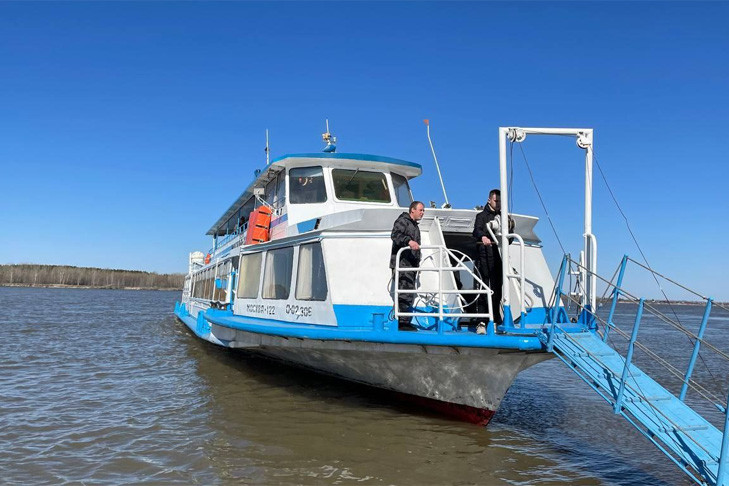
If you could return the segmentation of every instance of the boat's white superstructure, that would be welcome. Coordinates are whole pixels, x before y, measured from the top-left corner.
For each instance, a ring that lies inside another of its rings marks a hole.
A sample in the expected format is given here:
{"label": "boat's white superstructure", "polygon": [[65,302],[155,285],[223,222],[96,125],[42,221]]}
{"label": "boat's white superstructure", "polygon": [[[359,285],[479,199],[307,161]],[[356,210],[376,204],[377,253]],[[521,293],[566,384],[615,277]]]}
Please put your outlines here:
{"label": "boat's white superstructure", "polygon": [[[392,158],[359,154],[318,153],[285,155],[256,171],[256,178],[208,231],[215,241],[207,256],[193,255],[178,315],[202,338],[224,346],[247,349],[344,378],[424,398],[451,408],[459,408],[476,421],[487,422],[518,372],[548,356],[532,331],[520,336],[496,333],[492,321],[486,336],[475,334],[475,317],[487,321],[492,316],[475,314],[471,304],[479,293],[490,292],[472,273],[476,241],[471,237],[477,209],[428,208],[420,226],[424,248],[415,321],[421,331],[414,333],[398,332],[393,309],[393,274],[389,266],[392,223],[414,201],[407,181],[422,174],[420,165]],[[509,279],[508,290],[517,315],[530,315],[535,323],[543,323],[554,281],[542,254],[540,242],[534,231],[537,218],[514,214],[516,239],[510,271],[520,270],[522,279]],[[250,213],[264,204],[272,211],[268,241],[245,245]],[[523,318],[520,325],[526,330],[528,319]]]}

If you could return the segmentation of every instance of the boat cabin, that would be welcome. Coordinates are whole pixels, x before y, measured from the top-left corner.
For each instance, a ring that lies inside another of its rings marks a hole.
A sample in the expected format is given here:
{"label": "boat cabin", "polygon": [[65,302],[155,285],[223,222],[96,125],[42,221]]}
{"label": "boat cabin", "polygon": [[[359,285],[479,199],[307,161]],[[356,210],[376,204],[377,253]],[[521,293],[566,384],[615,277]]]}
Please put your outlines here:
{"label": "boat cabin", "polygon": [[271,208],[270,236],[271,240],[302,233],[314,228],[317,219],[325,215],[361,208],[406,208],[413,200],[408,181],[422,173],[421,165],[415,163],[387,157],[359,154],[331,153],[288,154],[274,160],[263,169],[256,171],[256,178],[210,229],[207,234],[215,238],[214,250],[218,251],[247,229],[251,213],[263,204]]}

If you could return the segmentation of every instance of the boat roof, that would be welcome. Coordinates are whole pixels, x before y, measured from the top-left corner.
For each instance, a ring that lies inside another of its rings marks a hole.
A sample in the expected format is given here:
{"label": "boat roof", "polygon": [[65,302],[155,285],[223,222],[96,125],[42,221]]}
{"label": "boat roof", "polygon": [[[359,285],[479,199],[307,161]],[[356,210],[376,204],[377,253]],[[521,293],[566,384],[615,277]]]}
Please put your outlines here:
{"label": "boat roof", "polygon": [[389,157],[368,154],[346,153],[320,153],[307,153],[287,154],[275,159],[260,169],[254,170],[255,178],[241,194],[211,227],[206,234],[211,236],[219,233],[218,229],[222,227],[228,220],[252,195],[255,187],[263,187],[281,171],[285,169],[288,161],[295,162],[298,158],[313,162],[318,160],[322,165],[326,165],[324,161],[329,160],[362,162],[362,167],[387,169],[401,174],[410,179],[422,174],[422,166],[417,163]]}

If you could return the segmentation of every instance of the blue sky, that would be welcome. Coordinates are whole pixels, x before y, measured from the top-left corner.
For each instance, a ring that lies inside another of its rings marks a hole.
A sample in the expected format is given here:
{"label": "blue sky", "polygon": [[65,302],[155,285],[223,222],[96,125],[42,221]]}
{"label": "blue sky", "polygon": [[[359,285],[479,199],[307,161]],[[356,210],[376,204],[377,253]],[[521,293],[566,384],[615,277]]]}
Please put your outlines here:
{"label": "blue sky", "polygon": [[[272,155],[320,150],[325,117],[339,140],[339,151],[386,155],[422,163],[425,174],[412,184],[417,199],[442,201],[422,121],[428,117],[450,199],[458,208],[483,204],[489,187],[498,185],[497,127],[506,125],[591,127],[596,130],[595,152],[649,261],[658,270],[721,300],[729,300],[727,241],[727,135],[729,128],[728,2],[501,3],[211,2],[2,2],[0,10],[0,263],[50,263],[174,272],[186,271],[187,252],[210,247],[205,231],[249,183],[254,169],[264,163],[265,128],[271,131]],[[524,149],[566,250],[579,252],[582,220],[582,155],[572,140],[527,139]],[[594,231],[599,241],[601,271],[611,274],[624,252],[639,257],[621,218],[596,171]],[[514,204],[516,211],[543,217],[537,228],[553,268],[562,255],[525,171],[520,151],[515,150]],[[637,278],[638,288],[649,296],[659,296],[654,284]]]}

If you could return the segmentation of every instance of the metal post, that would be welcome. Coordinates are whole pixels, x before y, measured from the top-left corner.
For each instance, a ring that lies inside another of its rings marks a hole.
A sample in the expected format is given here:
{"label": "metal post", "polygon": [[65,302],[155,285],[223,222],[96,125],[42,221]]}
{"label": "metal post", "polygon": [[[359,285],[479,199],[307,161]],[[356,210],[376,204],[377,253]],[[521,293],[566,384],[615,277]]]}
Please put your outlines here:
{"label": "metal post", "polygon": [[393,274],[394,304],[394,315],[397,322],[395,328],[399,330],[399,317],[400,319],[399,310],[399,281],[400,267],[399,263],[400,259],[400,250],[396,255],[396,265],[395,270]]}
{"label": "metal post", "polygon": [[438,278],[439,279],[438,286],[438,300],[439,310],[438,315],[437,330],[438,334],[443,334],[444,330],[443,321],[444,318],[443,311],[442,274],[443,268],[443,247],[439,247],[439,255]]}
{"label": "metal post", "polygon": [[585,247],[585,253],[587,260],[588,275],[585,284],[588,297],[587,302],[591,307],[592,312],[596,312],[596,255],[594,251],[595,240],[592,231],[592,197],[593,175],[593,134],[592,130],[586,130],[577,134],[578,138],[577,143],[579,147],[586,150],[585,167],[585,199],[584,206],[585,210],[584,219]]}
{"label": "metal post", "polygon": [[642,297],[639,302],[638,308],[633,329],[629,343],[625,365],[622,374],[621,381],[616,401],[614,407],[614,413],[618,415],[621,411],[621,405],[626,381],[629,371],[629,367],[631,362],[634,349],[634,345],[637,339],[638,331],[643,312],[644,300]]}
{"label": "metal post", "polygon": [[[510,264],[508,239],[506,235],[509,233],[508,228],[508,186],[506,156],[506,139],[508,135],[509,129],[502,126],[499,130],[499,152],[500,174],[500,188],[501,210],[500,218],[501,222],[501,240],[502,274],[502,304],[506,310],[510,305],[510,301],[508,287],[508,269]],[[506,323],[507,316],[505,316],[504,325],[507,326],[514,323]],[[500,312],[498,308],[492,312]],[[495,320],[493,314],[491,320]]]}
{"label": "metal post", "polygon": [[550,353],[553,349],[553,341],[557,319],[559,314],[561,295],[561,290],[564,280],[566,270],[568,255],[564,255],[558,278],[558,284],[555,289],[555,302],[552,314],[552,320],[548,339],[547,348]]}
{"label": "metal post", "polygon": [[609,331],[611,326],[614,326],[613,319],[614,314],[616,307],[621,291],[622,282],[627,264],[628,260],[628,256],[624,255],[620,265],[620,268],[617,280],[615,286],[611,306],[607,320],[607,325],[605,329],[603,337],[603,341],[606,342],[607,340]]}
{"label": "metal post", "polygon": [[687,370],[679,397],[680,400],[683,401],[687,392],[689,383],[699,352],[700,347],[706,327],[711,309],[713,300],[712,298],[708,298],[701,324],[700,325],[693,351]]}
{"label": "metal post", "polygon": [[[723,433],[720,456],[719,457],[719,462],[716,485],[719,486],[725,486],[725,481],[727,456],[729,451],[729,438],[727,434],[729,430],[729,413],[728,415],[729,406],[727,406],[724,411],[725,415],[725,423]],[[729,403],[729,396],[727,399],[727,403]]]}

